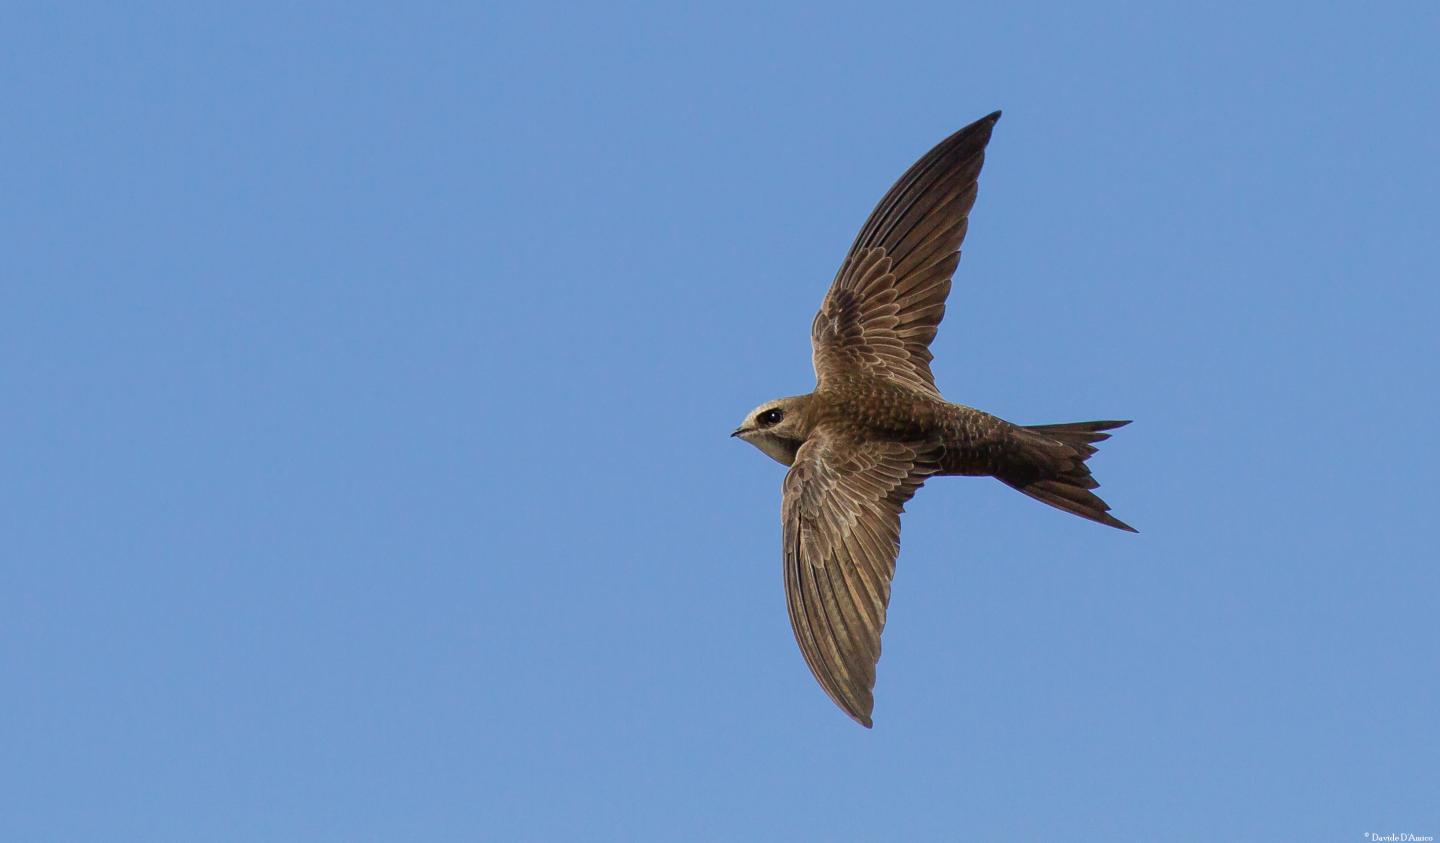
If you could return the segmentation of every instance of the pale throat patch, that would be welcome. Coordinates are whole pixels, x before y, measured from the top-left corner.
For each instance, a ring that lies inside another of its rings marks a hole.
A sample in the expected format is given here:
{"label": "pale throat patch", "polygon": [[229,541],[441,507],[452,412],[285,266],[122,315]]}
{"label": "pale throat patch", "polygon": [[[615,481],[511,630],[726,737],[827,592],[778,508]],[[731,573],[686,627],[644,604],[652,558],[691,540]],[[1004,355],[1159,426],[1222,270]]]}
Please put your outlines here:
{"label": "pale throat patch", "polygon": [[797,449],[793,443],[768,433],[759,433],[750,437],[750,442],[768,456],[784,465],[788,466],[793,463]]}

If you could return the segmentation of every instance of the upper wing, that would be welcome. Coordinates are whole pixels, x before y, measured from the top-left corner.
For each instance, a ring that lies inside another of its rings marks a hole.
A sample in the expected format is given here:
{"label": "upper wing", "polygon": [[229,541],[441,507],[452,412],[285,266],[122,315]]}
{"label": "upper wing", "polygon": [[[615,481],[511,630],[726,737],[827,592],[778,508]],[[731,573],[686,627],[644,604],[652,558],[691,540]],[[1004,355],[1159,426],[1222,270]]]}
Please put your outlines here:
{"label": "upper wing", "polygon": [[928,349],[943,316],[947,297],[974,200],[985,148],[1001,112],[996,112],[952,134],[913,165],[885,195],[858,234],[812,325],[813,360],[818,383],[858,369],[939,396],[929,366],[932,356]]}
{"label": "upper wing", "polygon": [[823,436],[813,437],[800,448],[783,485],[784,563],[787,603],[794,634],[809,667],[831,699],[862,725],[871,726],[875,672],[899,544],[900,516],[904,504],[937,468],[934,454],[921,452],[911,445],[893,442],[852,443]]}

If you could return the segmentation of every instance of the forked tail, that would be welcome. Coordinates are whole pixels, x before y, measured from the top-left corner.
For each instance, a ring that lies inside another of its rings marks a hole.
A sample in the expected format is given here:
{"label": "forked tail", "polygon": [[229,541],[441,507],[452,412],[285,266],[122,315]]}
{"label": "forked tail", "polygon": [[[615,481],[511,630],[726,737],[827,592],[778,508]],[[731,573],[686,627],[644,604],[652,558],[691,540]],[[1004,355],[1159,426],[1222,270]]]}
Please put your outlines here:
{"label": "forked tail", "polygon": [[1091,491],[1099,486],[1085,463],[1097,450],[1094,444],[1110,438],[1108,431],[1130,423],[1111,420],[1019,427],[1013,429],[1013,449],[994,475],[1004,483],[1039,501],[1096,522],[1131,532],[1139,532],[1109,514],[1109,505]]}

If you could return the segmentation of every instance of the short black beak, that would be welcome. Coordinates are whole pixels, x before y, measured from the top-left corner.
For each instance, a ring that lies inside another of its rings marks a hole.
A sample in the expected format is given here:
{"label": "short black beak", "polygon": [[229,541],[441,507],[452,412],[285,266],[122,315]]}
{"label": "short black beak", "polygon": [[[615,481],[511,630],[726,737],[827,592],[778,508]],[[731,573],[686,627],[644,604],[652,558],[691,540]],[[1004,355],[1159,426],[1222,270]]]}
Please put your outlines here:
{"label": "short black beak", "polygon": [[742,428],[738,428],[730,434],[731,438],[740,436],[745,430],[743,427]]}

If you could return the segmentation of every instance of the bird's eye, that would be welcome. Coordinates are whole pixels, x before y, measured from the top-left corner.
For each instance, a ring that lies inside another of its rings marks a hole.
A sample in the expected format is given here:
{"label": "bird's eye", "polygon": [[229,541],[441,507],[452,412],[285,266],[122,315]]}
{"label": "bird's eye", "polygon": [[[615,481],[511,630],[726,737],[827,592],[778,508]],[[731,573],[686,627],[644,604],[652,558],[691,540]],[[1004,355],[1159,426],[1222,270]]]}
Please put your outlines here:
{"label": "bird's eye", "polygon": [[783,417],[783,411],[778,408],[773,408],[760,414],[756,417],[756,421],[760,426],[765,427],[771,426],[779,422]]}

